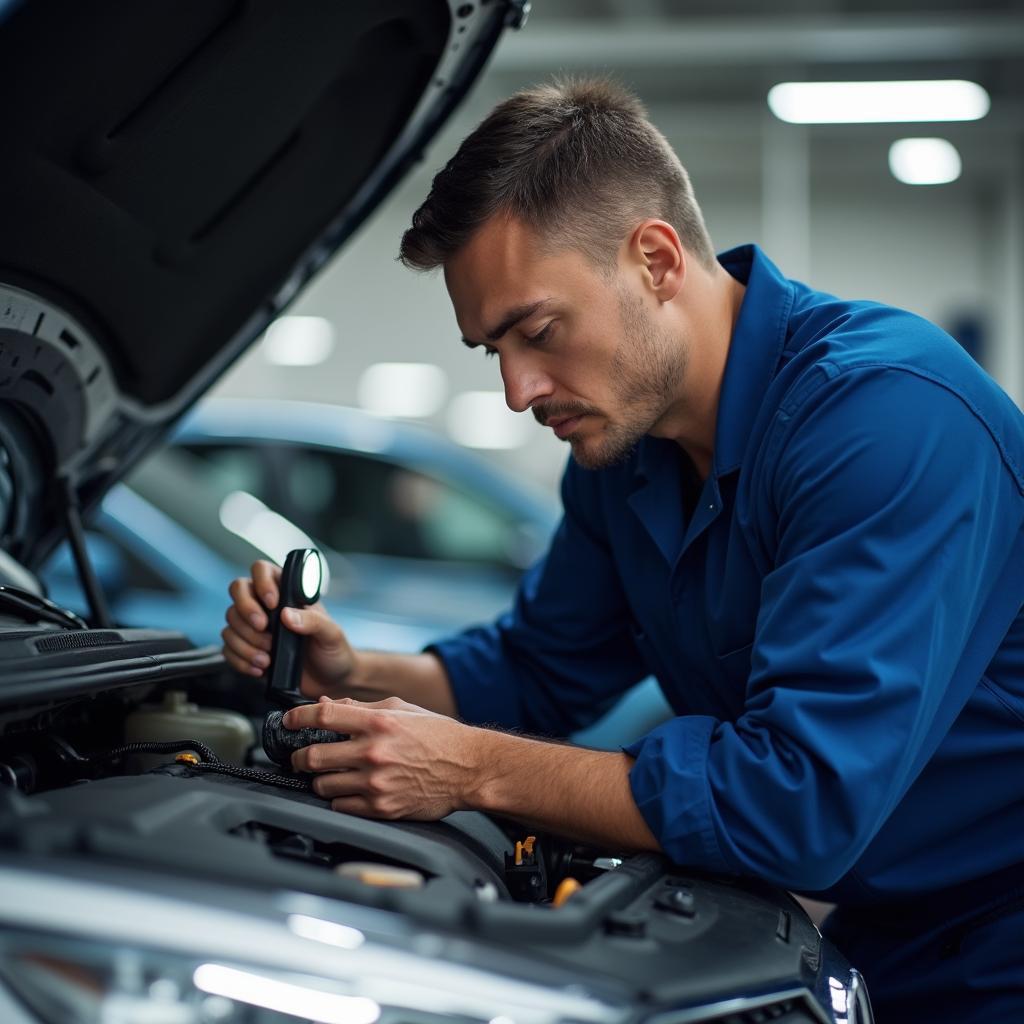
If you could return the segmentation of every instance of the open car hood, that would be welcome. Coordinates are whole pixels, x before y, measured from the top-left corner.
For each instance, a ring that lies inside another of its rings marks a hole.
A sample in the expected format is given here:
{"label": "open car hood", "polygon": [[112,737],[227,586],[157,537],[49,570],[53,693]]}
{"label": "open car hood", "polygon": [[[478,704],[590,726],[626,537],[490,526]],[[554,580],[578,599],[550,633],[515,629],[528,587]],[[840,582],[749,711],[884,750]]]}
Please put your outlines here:
{"label": "open car hood", "polygon": [[94,504],[259,335],[398,180],[468,89],[506,25],[522,23],[525,0],[460,3],[455,0],[206,0],[200,3],[123,0],[31,0],[0,6],[0,92],[6,99],[0,189],[8,201],[0,246],[0,548],[31,569],[38,565],[61,535],[66,503]]}

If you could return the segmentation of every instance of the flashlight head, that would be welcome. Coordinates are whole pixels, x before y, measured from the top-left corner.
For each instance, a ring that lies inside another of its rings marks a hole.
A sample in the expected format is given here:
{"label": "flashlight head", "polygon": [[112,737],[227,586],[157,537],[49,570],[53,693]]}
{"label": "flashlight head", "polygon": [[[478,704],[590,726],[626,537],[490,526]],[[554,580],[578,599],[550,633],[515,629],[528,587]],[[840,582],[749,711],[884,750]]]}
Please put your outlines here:
{"label": "flashlight head", "polygon": [[320,553],[315,549],[306,549],[303,555],[299,579],[299,588],[303,601],[307,604],[314,604],[319,598],[323,580],[323,563]]}

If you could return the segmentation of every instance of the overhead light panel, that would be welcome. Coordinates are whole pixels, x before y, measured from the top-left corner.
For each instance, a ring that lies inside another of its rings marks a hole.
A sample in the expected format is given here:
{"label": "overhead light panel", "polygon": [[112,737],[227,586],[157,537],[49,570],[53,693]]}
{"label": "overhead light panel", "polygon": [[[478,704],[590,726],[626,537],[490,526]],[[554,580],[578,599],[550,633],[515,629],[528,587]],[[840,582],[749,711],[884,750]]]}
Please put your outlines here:
{"label": "overhead light panel", "polygon": [[357,398],[360,405],[369,411],[382,416],[421,418],[431,416],[440,409],[447,395],[447,376],[441,368],[433,364],[389,362],[373,364],[362,373],[357,390]]}
{"label": "overhead light panel", "polygon": [[275,365],[296,366],[311,366],[324,362],[334,349],[334,330],[332,324],[324,317],[291,315],[278,318],[270,325],[265,333],[262,350],[267,361]]}
{"label": "overhead light panel", "polygon": [[456,396],[450,404],[447,417],[449,435],[457,442],[467,447],[483,449],[510,449],[519,448],[527,442],[532,419],[512,412],[506,405],[502,391],[468,391]]}
{"label": "overhead light panel", "polygon": [[768,92],[768,104],[775,116],[786,122],[802,124],[967,121],[980,119],[988,113],[990,106],[989,94],[977,83],[963,80],[919,80],[915,81],[791,82],[777,84]]}
{"label": "overhead light panel", "polygon": [[888,159],[890,169],[896,180],[911,185],[933,185],[950,183],[958,179],[961,173],[962,163],[959,152],[950,142],[941,138],[905,138],[896,141],[890,146]]}

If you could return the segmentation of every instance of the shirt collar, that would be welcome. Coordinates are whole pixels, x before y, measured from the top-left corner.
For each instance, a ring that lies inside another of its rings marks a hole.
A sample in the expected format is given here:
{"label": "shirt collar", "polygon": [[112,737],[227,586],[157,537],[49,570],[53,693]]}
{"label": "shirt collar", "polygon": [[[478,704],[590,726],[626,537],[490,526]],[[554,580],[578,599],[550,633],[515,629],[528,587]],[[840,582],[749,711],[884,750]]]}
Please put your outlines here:
{"label": "shirt collar", "polygon": [[718,259],[728,272],[747,286],[730,342],[719,402],[712,469],[689,522],[684,512],[680,483],[680,459],[684,456],[674,441],[646,436],[639,444],[634,463],[634,486],[628,501],[671,566],[691,542],[721,513],[721,495],[717,480],[740,466],[754,423],[783,351],[793,299],[793,287],[755,245],[747,245],[723,253]]}
{"label": "shirt collar", "polygon": [[[718,407],[712,473],[717,478],[739,467],[766,389],[777,368],[783,350],[794,295],[792,285],[756,244],[748,244],[723,252],[717,260],[732,276],[747,286],[730,343]],[[675,450],[675,444],[646,436],[639,444],[635,462],[636,476],[652,480],[663,468],[667,449]]]}
{"label": "shirt collar", "polygon": [[732,249],[719,255],[718,261],[732,276],[747,286],[730,343],[718,407],[712,472],[717,478],[739,468],[766,390],[776,371],[784,347],[794,296],[792,285],[756,245],[751,244]]}
{"label": "shirt collar", "polygon": [[[739,468],[765,393],[778,365],[794,300],[793,286],[757,245],[745,245],[723,252],[717,259],[733,277],[746,286],[729,347],[718,405],[712,473],[716,478]],[[648,479],[657,473],[665,458],[665,446],[653,437],[645,437],[639,444],[635,462],[637,475]]]}

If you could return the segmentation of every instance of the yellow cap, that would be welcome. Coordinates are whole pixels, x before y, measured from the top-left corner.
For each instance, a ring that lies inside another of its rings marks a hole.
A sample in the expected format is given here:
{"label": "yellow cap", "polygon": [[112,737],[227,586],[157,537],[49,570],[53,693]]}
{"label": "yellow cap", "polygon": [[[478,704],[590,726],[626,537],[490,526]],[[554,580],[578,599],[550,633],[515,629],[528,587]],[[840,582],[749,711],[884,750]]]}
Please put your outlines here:
{"label": "yellow cap", "polygon": [[334,870],[339,876],[357,879],[364,884],[378,887],[397,888],[422,888],[426,880],[422,873],[413,869],[386,864],[367,862],[346,862],[336,866]]}
{"label": "yellow cap", "polygon": [[176,762],[187,764],[198,764],[200,761],[199,757],[195,754],[191,752],[183,752],[176,755]]}
{"label": "yellow cap", "polygon": [[556,908],[561,906],[573,895],[582,888],[582,884],[572,877],[566,877],[558,886],[552,900],[552,906]]}

